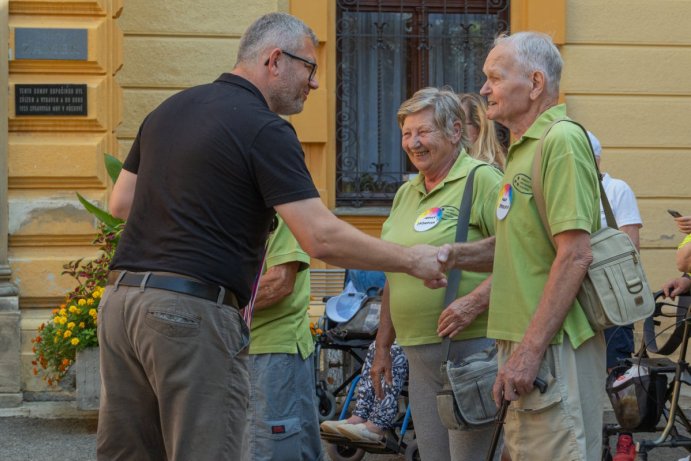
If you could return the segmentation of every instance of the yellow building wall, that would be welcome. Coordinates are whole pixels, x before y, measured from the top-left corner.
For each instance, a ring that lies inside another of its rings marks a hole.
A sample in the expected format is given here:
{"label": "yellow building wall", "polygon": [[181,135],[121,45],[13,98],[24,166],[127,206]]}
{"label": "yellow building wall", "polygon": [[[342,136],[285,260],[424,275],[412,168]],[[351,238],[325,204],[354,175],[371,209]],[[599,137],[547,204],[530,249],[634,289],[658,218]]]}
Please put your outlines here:
{"label": "yellow building wall", "polygon": [[249,24],[259,16],[270,11],[287,11],[287,0],[254,0],[250,2],[239,0],[205,0],[197,3],[187,0],[127,0],[119,24],[124,34],[124,66],[117,79],[123,89],[123,122],[116,133],[120,142],[120,157],[124,159],[130,148],[140,124],[146,115],[168,97],[183,89],[215,80],[221,73],[230,71],[234,65],[241,34]]}
{"label": "yellow building wall", "polygon": [[[38,325],[49,317],[51,309],[62,302],[66,293],[76,286],[73,279],[61,275],[65,262],[93,255],[95,250],[91,244],[96,232],[96,220],[77,202],[76,190],[96,204],[104,205],[110,186],[103,162],[103,153],[117,151],[115,130],[121,119],[121,92],[115,76],[122,65],[122,35],[117,25],[117,18],[122,10],[122,0],[30,0],[18,1],[10,0],[8,21],[9,37],[9,99],[7,143],[8,207],[8,258],[12,273],[12,281],[19,289],[19,303],[21,310],[21,388],[25,391],[45,390],[44,384],[31,373],[31,339],[35,336]],[[15,105],[15,93],[17,84],[86,84],[86,115],[18,115]],[[18,48],[27,45],[40,49],[49,48],[44,44],[16,43],[16,30],[26,28],[51,29],[78,29],[86,31],[86,59],[73,60],[17,58]]]}
{"label": "yellow building wall", "polygon": [[599,138],[603,147],[602,170],[628,183],[636,193],[644,225],[641,231],[642,257],[652,288],[657,289],[665,281],[677,275],[674,265],[674,247],[683,239],[666,210],[673,207],[686,215],[691,214],[691,131],[688,124],[691,116],[691,36],[688,32],[687,18],[691,17],[691,2],[666,0],[654,2],[642,0],[568,0],[566,4],[566,40],[561,50],[565,61],[562,86],[570,116],[580,121]]}
{"label": "yellow building wall", "polygon": [[[10,93],[15,83],[48,82],[87,83],[89,94],[89,116],[82,120],[45,118],[30,121],[16,118],[9,107],[9,159],[10,259],[14,280],[20,287],[23,338],[22,359],[30,362],[30,339],[48,311],[73,284],[60,273],[65,262],[93,251],[89,245],[96,223],[76,202],[74,190],[104,205],[109,188],[100,155],[108,150],[124,158],[144,117],[166,97],[185,88],[207,82],[232,69],[240,36],[251,20],[268,11],[289,11],[304,19],[320,37],[318,78],[321,87],[311,94],[303,113],[291,118],[304,145],[307,163],[325,203],[332,208],[335,203],[335,2],[323,0],[204,0],[198,3],[187,0],[10,0],[10,27],[86,27],[89,31],[89,59],[84,63],[10,62]],[[637,193],[645,225],[642,231],[643,258],[653,287],[675,274],[673,267],[673,247],[681,238],[665,210],[673,207],[685,214],[691,213],[691,188],[687,164],[691,150],[691,100],[691,38],[684,20],[691,16],[691,2],[668,0],[653,2],[642,0],[512,0],[511,5],[512,30],[537,29],[553,34],[566,61],[561,89],[571,115],[595,132],[604,146],[603,169],[628,182]],[[371,235],[378,235],[386,212],[346,213],[340,217]],[[40,389],[25,367],[24,389]]]}

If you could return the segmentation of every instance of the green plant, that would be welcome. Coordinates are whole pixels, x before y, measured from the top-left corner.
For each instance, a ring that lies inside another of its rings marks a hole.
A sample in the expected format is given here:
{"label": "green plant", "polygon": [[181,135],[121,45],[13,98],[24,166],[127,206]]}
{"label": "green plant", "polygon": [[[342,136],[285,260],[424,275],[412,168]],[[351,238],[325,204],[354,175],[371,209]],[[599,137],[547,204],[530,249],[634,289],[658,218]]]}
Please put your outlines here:
{"label": "green plant", "polygon": [[[98,346],[97,329],[97,311],[107,279],[108,267],[113,256],[123,227],[123,221],[90,203],[77,193],[78,198],[85,208],[100,221],[96,238],[93,242],[100,250],[96,259],[86,260],[82,258],[64,264],[62,274],[74,278],[77,283],[76,287],[68,293],[64,303],[52,311],[52,318],[39,326],[37,335],[32,341],[35,358],[32,362],[34,375],[40,375],[51,385],[60,381],[74,362],[77,352],[86,348]],[[116,180],[123,165],[115,157],[105,154],[106,167],[112,180]]]}

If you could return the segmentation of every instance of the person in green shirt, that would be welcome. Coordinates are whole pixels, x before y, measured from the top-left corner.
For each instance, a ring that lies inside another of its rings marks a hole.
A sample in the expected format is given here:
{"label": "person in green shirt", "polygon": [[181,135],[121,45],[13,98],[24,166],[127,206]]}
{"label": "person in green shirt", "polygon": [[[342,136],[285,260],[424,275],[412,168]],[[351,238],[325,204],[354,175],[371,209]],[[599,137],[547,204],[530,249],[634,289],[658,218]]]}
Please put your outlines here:
{"label": "person in green shirt", "polygon": [[[688,234],[678,246],[676,257],[677,261],[677,268],[682,271],[682,275],[663,284],[662,289],[666,297],[675,297],[691,291],[691,234]],[[678,222],[680,229],[682,229],[682,225]]]}
{"label": "person in green shirt", "polygon": [[[471,432],[451,431],[444,427],[437,412],[436,393],[443,388],[440,366],[443,359],[441,344],[442,336],[452,336],[449,359],[457,361],[492,345],[493,341],[486,339],[487,315],[462,298],[487,278],[488,274],[465,271],[457,292],[458,300],[444,307],[444,290],[433,290],[407,276],[387,272],[376,342],[375,358],[370,370],[377,396],[382,397],[382,377],[388,383],[392,382],[392,363],[391,346],[395,338],[409,360],[409,397],[421,459],[440,461],[482,459],[491,442],[492,427]],[[494,205],[501,176],[500,170],[470,156],[466,150],[470,147],[465,116],[458,96],[450,89],[423,88],[402,104],[398,112],[398,120],[402,133],[402,147],[420,174],[400,187],[395,197],[390,215],[382,227],[382,239],[404,245],[419,243],[442,245],[455,241],[460,203],[470,171],[477,166],[473,186],[468,235],[468,241],[480,240],[494,234]]]}
{"label": "person in green shirt", "polygon": [[691,271],[691,234],[688,234],[679,246],[676,255],[677,268],[688,275]]}
{"label": "person in green shirt", "polygon": [[[498,37],[482,68],[487,78],[480,93],[488,99],[487,117],[509,128],[514,142],[509,148],[505,173],[496,202],[496,238],[480,242],[448,246],[441,250],[440,257],[449,266],[493,269],[492,280],[475,293],[481,306],[489,302],[488,337],[496,338],[500,368],[494,387],[494,398],[498,405],[504,400],[512,401],[505,423],[505,443],[512,460],[592,460],[601,458],[605,372],[605,342],[602,334],[591,329],[576,297],[591,261],[590,236],[600,226],[598,177],[586,135],[577,125],[567,122],[556,124],[545,138],[540,178],[532,178],[532,167],[537,145],[545,130],[554,120],[566,118],[566,106],[558,103],[562,60],[556,47],[549,36],[533,31]],[[547,217],[556,246],[555,250],[541,221],[532,192],[532,183],[540,180],[544,190]],[[543,395],[532,385],[538,376],[548,384]]]}
{"label": "person in green shirt", "polygon": [[250,390],[248,415],[247,448],[244,452],[246,461],[280,461],[323,460],[323,455],[319,432],[318,407],[314,385],[314,362],[313,355],[315,348],[309,326],[310,280],[309,270],[310,258],[302,249],[283,221],[279,217],[277,227],[268,240],[266,258],[254,304],[254,311],[251,323],[249,352]]}

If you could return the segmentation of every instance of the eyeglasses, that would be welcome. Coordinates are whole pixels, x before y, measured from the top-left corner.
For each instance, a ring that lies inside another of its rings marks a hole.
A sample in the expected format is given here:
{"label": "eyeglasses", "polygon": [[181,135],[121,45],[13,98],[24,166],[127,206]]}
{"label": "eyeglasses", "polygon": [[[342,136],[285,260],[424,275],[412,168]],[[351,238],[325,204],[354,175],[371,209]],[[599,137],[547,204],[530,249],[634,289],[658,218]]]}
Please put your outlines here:
{"label": "eyeglasses", "polygon": [[[313,79],[317,69],[317,63],[298,56],[281,49],[281,52],[287,56],[293,59],[300,61],[304,63],[310,67],[310,73],[308,79],[309,82],[313,81]],[[264,64],[266,67],[269,63],[268,57]]]}

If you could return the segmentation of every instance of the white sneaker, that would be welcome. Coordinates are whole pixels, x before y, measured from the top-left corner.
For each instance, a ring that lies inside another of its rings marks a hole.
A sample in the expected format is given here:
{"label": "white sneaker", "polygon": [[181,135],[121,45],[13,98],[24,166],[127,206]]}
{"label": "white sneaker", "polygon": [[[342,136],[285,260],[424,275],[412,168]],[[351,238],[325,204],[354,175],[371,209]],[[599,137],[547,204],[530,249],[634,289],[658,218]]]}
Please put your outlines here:
{"label": "white sneaker", "polygon": [[383,435],[370,431],[366,426],[364,422],[359,424],[349,424],[337,426],[337,430],[343,435],[353,442],[378,442],[383,439]]}
{"label": "white sneaker", "polygon": [[325,421],[320,424],[320,428],[322,432],[332,434],[338,435],[342,435],[337,429],[340,425],[348,424],[346,419],[341,420],[331,420]]}

